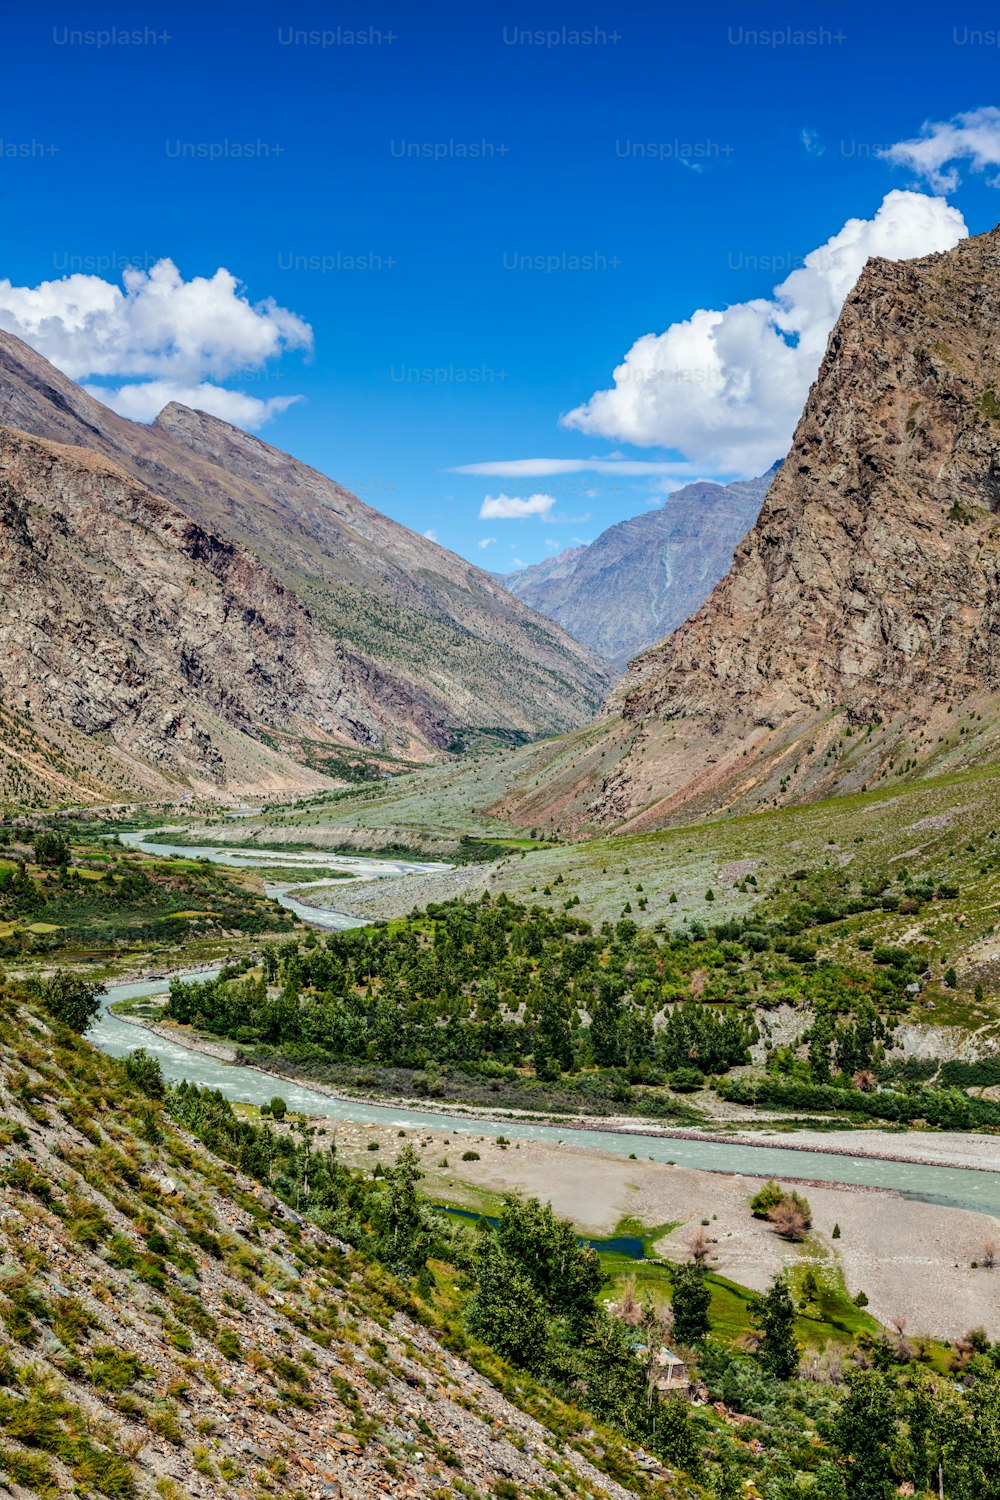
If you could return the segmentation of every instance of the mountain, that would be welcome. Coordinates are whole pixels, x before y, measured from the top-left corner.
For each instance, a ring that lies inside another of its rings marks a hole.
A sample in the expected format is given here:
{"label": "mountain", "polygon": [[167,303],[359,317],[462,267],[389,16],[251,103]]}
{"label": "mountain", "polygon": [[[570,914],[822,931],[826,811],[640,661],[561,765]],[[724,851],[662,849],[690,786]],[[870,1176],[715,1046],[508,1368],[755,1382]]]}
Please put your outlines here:
{"label": "mountain", "polygon": [[[522,1370],[515,1375],[489,1351],[469,1344],[449,1315],[442,1330],[438,1302],[417,1300],[412,1288],[281,1200],[271,1188],[288,1162],[218,1096],[161,1101],[162,1086],[144,1094],[124,1069],[51,1020],[28,995],[3,981],[0,1008],[0,1148],[3,1171],[3,1263],[0,1281],[0,1490],[17,1500],[52,1500],[73,1495],[118,1500],[182,1500],[269,1496],[277,1500],[355,1500],[453,1495],[456,1472],[462,1474],[462,1494],[535,1496],[550,1500],[567,1493],[602,1500],[666,1493],[661,1465],[535,1388]],[[366,1188],[336,1183],[336,1158],[320,1146],[305,1187],[338,1228]],[[499,1376],[503,1391],[476,1364]]]}
{"label": "mountain", "polygon": [[42,796],[97,795],[111,787],[169,792],[181,785],[263,789],[321,784],[353,754],[426,760],[481,735],[520,740],[584,723],[606,694],[613,676],[604,662],[513,597],[484,572],[374,510],[317,471],[216,418],[171,403],[149,427],[118,417],[11,335],[0,333],[0,583],[6,606],[0,626],[0,781],[10,796],[29,783]]}
{"label": "mountain", "polygon": [[520,820],[549,826],[642,828],[725,808],[748,810],[994,760],[1000,737],[1000,228],[941,253],[903,262],[871,259],[845,304],[794,436],[792,450],[771,486],[758,521],[737,551],[732,569],[695,616],[636,661],[608,704],[600,728],[572,738],[507,804]]}
{"label": "mountain", "polygon": [[527,604],[556,622],[603,657],[621,666],[693,615],[730,567],[736,546],[756,520],[768,488],[780,465],[776,464],[763,476],[726,485],[701,481],[683,486],[655,509],[616,524],[601,533],[592,544],[569,549],[536,565],[499,577],[501,582]]}

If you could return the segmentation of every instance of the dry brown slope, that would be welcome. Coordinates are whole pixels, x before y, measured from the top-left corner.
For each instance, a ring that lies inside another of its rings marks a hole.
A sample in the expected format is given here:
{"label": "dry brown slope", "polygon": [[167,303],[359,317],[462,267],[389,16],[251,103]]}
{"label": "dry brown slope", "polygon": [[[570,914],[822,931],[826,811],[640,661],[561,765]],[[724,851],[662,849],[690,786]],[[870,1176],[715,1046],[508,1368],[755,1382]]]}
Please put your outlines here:
{"label": "dry brown slope", "polygon": [[62,727],[73,738],[64,748],[72,785],[51,787],[56,796],[86,789],[80,753],[82,743],[104,748],[99,781],[161,792],[222,782],[262,787],[323,782],[270,747],[276,733],[304,726],[333,745],[367,740],[374,748],[398,727],[392,688],[318,626],[300,601],[267,573],[252,554],[216,537],[105,458],[0,428],[0,585],[6,606],[0,618],[0,674],[4,701],[34,726]]}
{"label": "dry brown slope", "polygon": [[727,576],[691,620],[635,662],[608,706],[602,733],[561,741],[550,769],[504,804],[518,819],[567,827],[655,827],[675,818],[853,790],[884,776],[971,764],[996,755],[1000,674],[1000,229],[946,252],[907,262],[870,261],[845,305],[796,431],[793,446]]}
{"label": "dry brown slope", "polygon": [[110,411],[13,336],[0,332],[0,421],[44,439],[100,452],[218,538],[253,552],[273,578],[301,601],[321,627],[370,668],[375,679],[365,707],[375,711],[389,684],[398,726],[386,749],[428,755],[451,742],[453,731],[498,729],[528,736],[563,730],[585,721],[600,702],[611,680],[610,670],[582,645],[514,599],[486,573],[376,511],[319,472],[218,419],[171,404],[151,426],[131,422]]}

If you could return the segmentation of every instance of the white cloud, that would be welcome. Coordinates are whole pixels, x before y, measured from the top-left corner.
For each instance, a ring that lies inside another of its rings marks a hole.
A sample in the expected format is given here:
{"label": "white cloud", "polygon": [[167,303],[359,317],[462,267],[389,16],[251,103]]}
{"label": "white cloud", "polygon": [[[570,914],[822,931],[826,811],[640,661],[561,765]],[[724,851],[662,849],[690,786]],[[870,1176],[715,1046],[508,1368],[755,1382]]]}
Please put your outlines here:
{"label": "white cloud", "polygon": [[435,529],[428,529],[423,532],[423,537],[433,542],[437,542],[437,535]]}
{"label": "white cloud", "polygon": [[89,387],[98,397],[124,414],[148,421],[169,399],[180,400],[244,425],[258,425],[296,399],[283,397],[262,400],[219,386],[216,381],[262,366],[289,350],[312,348],[312,330],[306,322],[270,298],[252,305],[232,273],[220,267],[213,276],[185,281],[172,261],[164,258],[147,270],[132,267],[124,272],[121,287],[96,275],[76,274],[28,287],[0,279],[0,327],[19,336],[74,380],[131,378],[118,387]]}
{"label": "white cloud", "polygon": [[758,474],[787,451],[796,422],[844,300],[870,255],[901,259],[951,248],[968,233],[960,212],[935,196],[895,190],[887,195],[872,220],[852,219],[824,245],[815,250],[768,297],[731,305],[723,311],[701,309],[661,334],[640,337],[614,372],[614,387],[598,392],[563,418],[564,424],[590,434],[681,451],[689,461],[714,473]]}
{"label": "white cloud", "polygon": [[[880,153],[886,160],[910,168],[929,183],[936,193],[946,193],[957,189],[961,180],[956,162],[967,162],[972,172],[984,172],[1000,167],[1000,108],[988,106],[959,114],[945,122],[925,122],[918,137],[891,145]],[[1000,186],[1000,175],[995,172],[988,180],[991,186]]]}
{"label": "white cloud", "polygon": [[261,400],[242,392],[225,388],[206,382],[193,386],[167,381],[151,380],[123,386],[116,389],[88,384],[84,387],[89,393],[121,415],[140,422],[150,422],[172,400],[194,409],[207,412],[241,428],[255,429],[302,398],[297,396]]}
{"label": "white cloud", "polygon": [[480,462],[451,468],[449,472],[474,475],[504,477],[546,477],[584,472],[616,474],[628,477],[667,474],[685,476],[691,467],[680,461],[626,460],[613,455],[603,458],[575,459],[534,458]]}
{"label": "white cloud", "polygon": [[496,544],[498,538],[490,536],[479,539],[478,546],[480,550],[485,550],[491,546]]}
{"label": "white cloud", "polygon": [[479,515],[481,519],[521,519],[532,516],[549,519],[552,509],[556,502],[553,496],[537,493],[527,498],[514,497],[503,494],[493,497],[485,496],[480,508]]}

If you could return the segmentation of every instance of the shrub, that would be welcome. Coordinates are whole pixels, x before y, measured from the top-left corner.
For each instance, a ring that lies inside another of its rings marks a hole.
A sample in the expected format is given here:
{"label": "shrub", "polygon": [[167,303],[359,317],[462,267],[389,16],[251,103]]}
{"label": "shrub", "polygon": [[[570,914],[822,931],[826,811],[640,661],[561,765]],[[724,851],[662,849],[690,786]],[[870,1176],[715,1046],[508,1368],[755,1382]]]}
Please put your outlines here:
{"label": "shrub", "polygon": [[165,1092],[165,1086],[159,1061],[141,1046],[121,1059],[121,1065],[130,1083],[142,1092],[153,1098],[162,1098]]}
{"label": "shrub", "polygon": [[481,1159],[479,1153],[474,1150],[467,1150],[462,1155],[462,1161],[477,1161]]}
{"label": "shrub", "polygon": [[40,997],[45,1007],[55,1019],[81,1034],[85,1032],[100,1011],[100,997],[104,992],[104,986],[90,983],[85,979],[65,971],[58,971],[47,979],[41,986]]}
{"label": "shrub", "polygon": [[776,1208],[782,1201],[784,1197],[784,1192],[778,1183],[769,1179],[750,1200],[750,1206],[753,1217],[766,1219],[772,1209]]}
{"label": "shrub", "polygon": [[667,1081],[671,1089],[676,1092],[692,1092],[702,1087],[705,1082],[705,1076],[699,1069],[688,1067],[681,1067],[674,1070],[667,1075]]}

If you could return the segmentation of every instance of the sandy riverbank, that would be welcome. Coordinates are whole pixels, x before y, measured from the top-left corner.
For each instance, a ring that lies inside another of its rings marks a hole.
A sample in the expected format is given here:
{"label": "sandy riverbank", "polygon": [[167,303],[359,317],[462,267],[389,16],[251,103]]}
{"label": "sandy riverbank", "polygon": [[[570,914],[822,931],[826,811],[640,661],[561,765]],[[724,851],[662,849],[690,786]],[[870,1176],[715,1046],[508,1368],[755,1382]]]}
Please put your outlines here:
{"label": "sandy riverbank", "polygon": [[[815,1251],[789,1245],[749,1214],[747,1204],[757,1178],[632,1159],[616,1149],[614,1134],[607,1135],[607,1150],[576,1146],[568,1121],[562,1142],[523,1140],[503,1150],[492,1136],[469,1134],[469,1113],[464,1114],[462,1133],[408,1129],[318,1117],[311,1123],[336,1141],[341,1159],[370,1171],[375,1161],[388,1162],[406,1139],[418,1143],[427,1174],[426,1191],[444,1201],[478,1207],[512,1188],[546,1200],[586,1232],[609,1235],[626,1216],[648,1224],[679,1224],[656,1248],[670,1258],[683,1258],[688,1235],[707,1217],[716,1246],[716,1269],[744,1284],[761,1290],[781,1267]],[[851,1293],[864,1290],[878,1319],[906,1316],[910,1332],[953,1338],[980,1324],[1000,1339],[1000,1272],[972,1268],[990,1241],[1000,1245],[1000,1221],[990,1215],[913,1201],[892,1192],[831,1183],[806,1188],[813,1212],[816,1248],[841,1264]],[[729,1138],[843,1154],[996,1169],[999,1142],[990,1136],[927,1132],[847,1131],[734,1131]],[[237,1050],[226,1043],[199,1040],[179,1027],[123,1018],[224,1061]],[[462,1162],[467,1150],[478,1151],[480,1161]],[[833,1224],[840,1224],[840,1237],[832,1239]],[[367,1149],[376,1140],[378,1153]]]}
{"label": "sandy riverbank", "polygon": [[[790,1150],[815,1151],[834,1156],[861,1157],[1000,1172],[1000,1137],[986,1134],[936,1131],[895,1131],[873,1128],[850,1130],[812,1130],[740,1129],[738,1120],[728,1127],[721,1121],[719,1131],[668,1127],[634,1117],[561,1119],[553,1115],[552,1124],[570,1133],[575,1129],[604,1131],[609,1137],[608,1150],[614,1152],[613,1136],[617,1133],[676,1139],[696,1139],[761,1146],[772,1145]],[[499,1122],[521,1118],[525,1112],[510,1110],[497,1114],[484,1107],[448,1105],[447,1101],[355,1094],[271,1066],[256,1068],[261,1073],[298,1084],[335,1099],[452,1114],[461,1119],[488,1119]],[[223,1062],[236,1062],[240,1050],[233,1044],[204,1037],[170,1021],[155,1022],[136,1016],[116,1013],[120,1020]],[[757,1118],[777,1118],[768,1114]]]}
{"label": "sandy riverbank", "polygon": [[[444,1201],[481,1207],[485,1196],[515,1190],[550,1201],[556,1211],[593,1235],[610,1235],[625,1216],[649,1225],[676,1223],[680,1226],[657,1243],[657,1252],[673,1259],[686,1259],[686,1240],[705,1218],[715,1245],[715,1270],[760,1291],[782,1267],[816,1256],[841,1264],[850,1293],[866,1292],[873,1315],[884,1322],[905,1315],[909,1334],[954,1338],[979,1325],[1000,1339],[1000,1270],[971,1269],[989,1240],[1000,1244],[1000,1221],[989,1215],[911,1201],[892,1192],[831,1183],[806,1189],[814,1220],[814,1245],[794,1246],[777,1238],[768,1224],[751,1218],[747,1202],[759,1179],[634,1160],[617,1153],[579,1149],[569,1139],[559,1144],[526,1140],[502,1150],[492,1138],[409,1130],[401,1137],[398,1130],[332,1120],[314,1122],[336,1140],[338,1153],[345,1162],[370,1170],[375,1159],[387,1164],[407,1139],[417,1145],[427,1173],[425,1190]],[[480,1161],[462,1162],[462,1153],[471,1149],[480,1153]],[[378,1154],[367,1148],[378,1140]],[[832,1239],[835,1223],[842,1233]]]}

